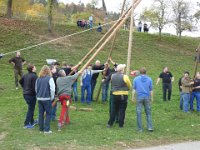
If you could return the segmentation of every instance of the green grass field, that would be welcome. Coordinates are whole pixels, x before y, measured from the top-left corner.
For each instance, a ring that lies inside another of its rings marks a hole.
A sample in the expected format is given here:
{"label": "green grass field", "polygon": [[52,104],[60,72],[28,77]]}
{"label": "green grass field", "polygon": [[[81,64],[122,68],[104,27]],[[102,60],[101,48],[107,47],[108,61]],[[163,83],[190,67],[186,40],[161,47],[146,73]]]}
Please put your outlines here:
{"label": "green grass field", "polygon": [[[194,51],[197,47],[200,40],[196,38],[189,38],[183,37],[181,44],[176,36],[163,35],[162,41],[159,41],[159,36],[155,35],[134,32],[131,70],[146,67],[148,71],[148,75],[154,80],[154,85],[159,74],[164,66],[168,66],[175,78],[173,85],[173,92],[171,102],[162,102],[161,82],[158,86],[154,86],[154,101],[152,105],[152,114],[155,131],[152,133],[145,131],[139,134],[136,130],[136,120],[135,105],[129,99],[124,128],[120,130],[117,125],[110,129],[106,128],[108,117],[108,104],[104,105],[100,102],[95,102],[90,106],[94,111],[92,112],[70,111],[71,120],[71,124],[69,125],[60,132],[57,131],[57,122],[51,122],[51,128],[54,133],[50,135],[46,135],[40,134],[37,126],[31,130],[22,129],[27,107],[22,95],[22,89],[16,90],[15,89],[12,65],[7,62],[14,55],[8,55],[0,60],[0,129],[0,142],[1,148],[6,150],[11,149],[21,150],[26,149],[35,149],[37,150],[44,149],[123,149],[141,147],[192,140],[200,140],[200,114],[194,112],[187,115],[179,110],[179,95],[177,83],[179,78],[184,70],[189,70],[193,76],[194,68]],[[47,33],[46,24],[35,22],[10,21],[0,18],[0,53],[4,53],[12,51],[55,38],[73,33],[79,31],[76,26],[54,26],[54,30],[53,34]],[[27,61],[36,64],[38,73],[42,65],[46,64],[46,58],[52,58],[60,62],[65,61],[75,64],[79,62],[83,57],[95,44],[103,35],[94,31],[90,31],[83,34],[28,50],[22,52],[22,55]],[[128,31],[121,30],[118,35],[113,52],[112,57],[117,63],[126,63],[127,58],[128,36]],[[107,58],[109,49],[111,44],[109,43],[105,49],[96,57],[103,63]],[[79,102],[73,105],[79,107],[88,107],[87,105],[83,105]],[[143,126],[146,127],[145,115],[143,115]],[[38,109],[36,105],[35,118],[38,114]],[[59,116],[60,106],[57,113]],[[79,96],[80,94],[80,85],[79,87]],[[25,66],[23,71],[26,72]],[[99,82],[97,88],[99,87]]]}

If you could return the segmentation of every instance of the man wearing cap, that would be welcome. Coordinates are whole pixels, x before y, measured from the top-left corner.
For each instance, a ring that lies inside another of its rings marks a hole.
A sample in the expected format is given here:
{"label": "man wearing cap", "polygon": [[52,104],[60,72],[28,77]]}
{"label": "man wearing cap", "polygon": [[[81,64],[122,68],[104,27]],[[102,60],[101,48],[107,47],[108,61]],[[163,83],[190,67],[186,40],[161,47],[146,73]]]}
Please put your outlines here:
{"label": "man wearing cap", "polygon": [[189,76],[189,72],[187,71],[184,72],[184,77],[181,79],[182,89],[183,106],[183,112],[187,112],[185,113],[189,112],[189,107],[188,109],[189,105],[190,97],[190,93],[191,85],[195,82],[191,82],[191,80]]}
{"label": "man wearing cap", "polygon": [[140,75],[136,77],[133,81],[133,90],[132,101],[134,101],[135,93],[137,94],[136,100],[137,100],[136,110],[137,116],[137,127],[139,132],[143,131],[142,122],[142,108],[144,105],[145,113],[146,113],[147,125],[148,131],[153,131],[152,121],[151,112],[151,101],[153,101],[153,86],[152,79],[146,75],[146,70],[145,68],[141,68],[140,71]]}
{"label": "man wearing cap", "polygon": [[15,81],[16,89],[18,89],[18,75],[19,75],[21,79],[23,75],[22,69],[23,65],[27,62],[21,57],[21,55],[20,51],[17,51],[16,54],[16,56],[10,59],[9,62],[10,63],[12,63],[14,67],[14,71]]}
{"label": "man wearing cap", "polygon": [[113,96],[113,108],[112,110],[110,119],[109,119],[107,127],[110,128],[112,125],[113,127],[114,120],[115,122],[116,113],[118,113],[117,110],[119,110],[119,127],[122,128],[124,124],[125,115],[126,107],[127,109],[128,92],[131,88],[131,83],[128,76],[126,75],[124,75],[124,70],[126,66],[125,64],[119,64],[117,67],[117,72],[111,76],[111,81]]}

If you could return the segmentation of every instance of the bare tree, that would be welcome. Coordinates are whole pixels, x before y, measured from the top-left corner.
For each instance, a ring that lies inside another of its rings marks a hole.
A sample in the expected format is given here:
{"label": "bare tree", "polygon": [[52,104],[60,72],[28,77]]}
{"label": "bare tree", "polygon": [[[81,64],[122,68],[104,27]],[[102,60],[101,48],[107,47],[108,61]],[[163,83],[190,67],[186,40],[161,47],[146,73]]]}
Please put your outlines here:
{"label": "bare tree", "polygon": [[178,35],[180,39],[182,35],[182,32],[187,30],[191,31],[193,28],[193,23],[192,25],[193,20],[192,20],[193,18],[191,14],[190,16],[191,11],[190,13],[190,5],[189,3],[184,1],[185,0],[173,0],[172,2],[173,18],[172,22],[175,26],[176,31],[177,35],[177,37]]}
{"label": "bare tree", "polygon": [[10,18],[12,17],[12,0],[8,0],[7,3],[7,17]]}
{"label": "bare tree", "polygon": [[102,0],[102,4],[103,10],[105,13],[106,16],[107,14],[107,10],[106,5],[104,0]]}
{"label": "bare tree", "polygon": [[51,32],[52,32],[52,18],[53,4],[54,0],[48,0],[48,31]]}

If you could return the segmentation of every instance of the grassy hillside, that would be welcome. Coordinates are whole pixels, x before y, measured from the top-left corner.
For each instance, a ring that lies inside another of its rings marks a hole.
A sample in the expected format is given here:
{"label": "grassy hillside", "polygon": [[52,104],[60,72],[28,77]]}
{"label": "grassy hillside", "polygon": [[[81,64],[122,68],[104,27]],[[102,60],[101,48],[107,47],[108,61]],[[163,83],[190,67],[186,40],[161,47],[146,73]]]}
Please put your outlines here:
{"label": "grassy hillside", "polygon": [[[117,125],[110,129],[106,128],[108,117],[108,104],[102,106],[101,102],[95,102],[90,106],[95,110],[91,112],[70,111],[71,120],[71,124],[60,132],[57,132],[57,122],[52,122],[51,127],[54,133],[46,136],[39,133],[38,127],[32,130],[27,130],[23,129],[23,123],[27,107],[23,99],[21,89],[15,90],[12,66],[7,62],[13,55],[8,55],[0,60],[0,129],[0,137],[1,149],[93,149],[121,149],[139,147],[169,143],[181,141],[196,140],[200,140],[200,121],[199,114],[195,112],[187,115],[179,110],[179,95],[177,85],[178,79],[184,70],[189,70],[193,75],[194,63],[194,51],[197,47],[200,40],[193,38],[183,38],[180,45],[177,37],[165,35],[161,41],[158,40],[158,36],[154,35],[134,32],[132,59],[131,69],[137,69],[143,66],[147,68],[149,76],[153,78],[154,84],[159,74],[164,66],[168,66],[175,77],[175,81],[173,84],[173,93],[171,102],[163,102],[162,97],[161,84],[154,86],[154,101],[152,105],[152,111],[153,123],[155,130],[152,134],[145,131],[139,134],[136,130],[136,120],[135,105],[130,100],[128,105],[125,125],[123,129],[119,129]],[[29,22],[10,20],[0,18],[0,53],[5,53],[29,46],[35,44],[79,31],[76,26],[55,26],[52,34],[47,33],[46,24],[35,22]],[[22,52],[22,56],[29,62],[34,63],[39,71],[42,65],[44,65],[47,58],[54,58],[60,62],[65,61],[75,64],[79,62],[81,59],[94,45],[103,35],[93,31],[89,32],[45,45]],[[117,63],[126,63],[127,56],[128,36],[128,31],[121,30],[118,35],[112,57]],[[105,49],[97,57],[102,63],[106,60],[111,43],[109,43]],[[82,105],[80,103],[74,104],[78,107],[89,107],[86,105]],[[146,126],[145,118],[143,118],[143,126]],[[37,106],[35,116],[38,116]],[[59,108],[57,114],[59,115],[60,107]],[[24,73],[26,71],[24,66]]]}

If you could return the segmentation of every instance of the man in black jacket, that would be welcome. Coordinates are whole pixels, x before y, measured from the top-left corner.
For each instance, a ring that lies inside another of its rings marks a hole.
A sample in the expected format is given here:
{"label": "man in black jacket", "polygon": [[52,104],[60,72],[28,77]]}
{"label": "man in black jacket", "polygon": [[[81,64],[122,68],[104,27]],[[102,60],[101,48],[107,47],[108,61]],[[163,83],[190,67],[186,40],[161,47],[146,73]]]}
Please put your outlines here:
{"label": "man in black jacket", "polygon": [[35,85],[37,77],[36,73],[36,67],[34,65],[30,64],[29,63],[27,67],[28,73],[23,76],[19,82],[23,88],[23,95],[26,102],[28,106],[28,112],[27,110],[26,118],[24,122],[24,128],[33,128],[35,124],[33,116],[34,116],[34,112],[36,103],[36,100]]}

